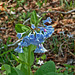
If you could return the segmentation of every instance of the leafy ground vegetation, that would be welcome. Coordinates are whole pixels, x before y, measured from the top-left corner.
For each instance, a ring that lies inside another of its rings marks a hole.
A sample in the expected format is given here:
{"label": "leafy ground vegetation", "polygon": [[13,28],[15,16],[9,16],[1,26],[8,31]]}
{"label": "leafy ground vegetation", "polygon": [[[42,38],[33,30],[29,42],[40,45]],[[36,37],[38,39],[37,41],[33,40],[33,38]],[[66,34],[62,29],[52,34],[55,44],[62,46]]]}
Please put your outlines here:
{"label": "leafy ground vegetation", "polygon": [[0,75],[75,75],[75,0],[1,0],[0,3]]}

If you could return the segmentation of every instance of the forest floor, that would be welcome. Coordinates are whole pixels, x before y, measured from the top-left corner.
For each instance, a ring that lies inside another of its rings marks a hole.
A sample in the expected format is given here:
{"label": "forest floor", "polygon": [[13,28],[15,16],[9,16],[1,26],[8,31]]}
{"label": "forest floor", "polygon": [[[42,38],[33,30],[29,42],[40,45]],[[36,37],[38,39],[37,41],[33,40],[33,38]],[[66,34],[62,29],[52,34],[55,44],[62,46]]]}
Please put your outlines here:
{"label": "forest floor", "polygon": [[[50,1],[48,0],[46,4],[44,2],[41,8],[40,8],[35,4],[37,3],[36,0],[30,1],[32,0],[28,0],[26,4],[23,4],[19,6],[17,6],[17,1],[13,0],[8,0],[10,1],[5,0],[1,0],[3,1],[0,1],[0,43],[2,40],[3,44],[7,44],[7,41],[9,37],[11,37],[10,42],[14,43],[19,39],[16,36],[17,32],[16,34],[15,28],[15,24],[19,23],[21,24],[28,25],[29,27],[30,23],[28,22],[25,23],[25,21],[29,18],[25,18],[23,17],[24,15],[22,14],[29,12],[33,12],[31,11],[36,10],[37,14],[40,16],[42,16],[42,14],[46,14],[45,15],[42,20],[48,19],[46,18],[49,17],[52,19],[52,23],[51,24],[47,23],[45,24],[48,25],[52,25],[54,28],[54,32],[52,36],[45,41],[44,46],[48,51],[48,52],[41,54],[35,54],[35,60],[34,65],[39,66],[41,66],[36,64],[36,58],[39,58],[41,61],[42,59],[38,57],[40,57],[45,54],[46,56],[46,57],[43,61],[45,62],[51,60],[55,62],[56,66],[57,69],[62,68],[64,68],[60,71],[63,72],[65,71],[65,68],[63,64],[69,64],[75,66],[75,7],[74,5],[70,5],[70,0],[68,0],[68,4],[71,6],[67,6],[64,2],[63,5],[60,5],[60,0],[50,0]],[[36,71],[32,68],[34,72]],[[75,70],[75,69],[73,70],[74,72]]]}

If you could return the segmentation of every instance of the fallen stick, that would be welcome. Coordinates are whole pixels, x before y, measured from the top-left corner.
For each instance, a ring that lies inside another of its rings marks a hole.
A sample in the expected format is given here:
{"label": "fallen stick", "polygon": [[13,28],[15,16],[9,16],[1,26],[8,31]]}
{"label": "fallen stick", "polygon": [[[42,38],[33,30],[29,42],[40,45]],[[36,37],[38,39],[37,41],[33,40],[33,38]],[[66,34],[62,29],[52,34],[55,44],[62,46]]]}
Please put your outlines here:
{"label": "fallen stick", "polygon": [[69,14],[71,14],[69,13],[75,12],[75,9],[71,10],[67,12],[55,11],[45,11],[39,14],[50,13],[55,13],[66,14],[64,15]]}

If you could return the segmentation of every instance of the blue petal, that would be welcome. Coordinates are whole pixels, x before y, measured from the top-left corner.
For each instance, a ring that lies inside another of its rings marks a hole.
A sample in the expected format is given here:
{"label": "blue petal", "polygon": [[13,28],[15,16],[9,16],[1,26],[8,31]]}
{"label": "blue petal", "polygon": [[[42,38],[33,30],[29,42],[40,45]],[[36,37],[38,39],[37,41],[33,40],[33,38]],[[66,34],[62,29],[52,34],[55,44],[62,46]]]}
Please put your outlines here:
{"label": "blue petal", "polygon": [[18,46],[14,51],[19,53],[23,53],[23,51],[22,47]]}
{"label": "blue petal", "polygon": [[44,53],[48,51],[43,47],[43,44],[39,44],[35,50],[34,53]]}
{"label": "blue petal", "polygon": [[52,21],[53,20],[49,17],[45,20],[43,20],[43,24],[44,26],[46,22],[51,23]]}
{"label": "blue petal", "polygon": [[35,29],[35,25],[33,23],[31,26],[32,29]]}
{"label": "blue petal", "polygon": [[21,33],[17,33],[17,37],[20,39],[24,33],[27,33],[25,32]]}
{"label": "blue petal", "polygon": [[17,37],[20,39],[22,37],[22,33],[17,33]]}
{"label": "blue petal", "polygon": [[31,39],[34,39],[35,38],[34,34],[32,34],[28,37]]}
{"label": "blue petal", "polygon": [[52,20],[49,16],[47,19],[48,23],[51,23],[52,21]]}

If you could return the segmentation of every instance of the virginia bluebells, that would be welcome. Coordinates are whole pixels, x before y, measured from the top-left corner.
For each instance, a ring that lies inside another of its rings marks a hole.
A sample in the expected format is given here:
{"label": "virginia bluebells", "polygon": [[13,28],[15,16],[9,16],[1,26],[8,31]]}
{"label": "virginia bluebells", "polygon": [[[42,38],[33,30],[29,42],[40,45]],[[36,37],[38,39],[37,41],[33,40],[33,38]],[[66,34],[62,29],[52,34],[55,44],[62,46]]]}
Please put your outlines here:
{"label": "virginia bluebells", "polygon": [[46,20],[43,20],[43,25],[46,26],[45,23],[48,22],[49,24],[53,21],[52,20],[49,16]]}
{"label": "virginia bluebells", "polygon": [[[37,47],[34,52],[35,53],[45,53],[47,50],[44,48],[42,43],[44,42],[46,38],[50,37],[54,31],[54,28],[51,26],[47,26],[43,27],[37,27],[41,30],[38,32],[35,30],[34,32],[30,32],[29,35],[24,37],[22,41],[18,43],[18,47],[14,50],[17,52],[22,53],[23,51],[23,49],[21,48],[29,46],[31,44],[38,46]],[[24,33],[19,33],[18,32],[17,37],[20,39]],[[45,22],[43,23],[48,22],[49,22],[50,24],[51,20],[49,16],[46,21],[45,19]],[[31,28],[34,29],[36,27],[32,24]]]}
{"label": "virginia bluebells", "polygon": [[44,48],[43,44],[39,44],[38,46],[37,44],[37,47],[34,52],[35,53],[44,53],[48,51]]}
{"label": "virginia bluebells", "polygon": [[13,51],[20,53],[24,53],[23,52],[22,46],[17,45],[19,46]]}
{"label": "virginia bluebells", "polygon": [[25,32],[21,33],[17,33],[17,37],[20,39]]}
{"label": "virginia bluebells", "polygon": [[35,25],[33,23],[31,26],[32,29],[35,29]]}

